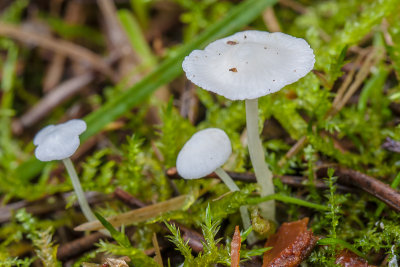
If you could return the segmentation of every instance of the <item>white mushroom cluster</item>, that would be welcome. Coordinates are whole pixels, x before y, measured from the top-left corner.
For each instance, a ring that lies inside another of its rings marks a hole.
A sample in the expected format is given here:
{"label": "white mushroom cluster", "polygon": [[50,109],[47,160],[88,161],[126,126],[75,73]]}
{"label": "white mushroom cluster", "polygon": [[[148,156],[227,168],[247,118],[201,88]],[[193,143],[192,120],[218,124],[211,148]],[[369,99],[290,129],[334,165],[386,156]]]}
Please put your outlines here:
{"label": "white mushroom cluster", "polygon": [[41,161],[45,161],[60,160],[68,158],[75,153],[80,144],[79,135],[83,133],[86,129],[86,123],[82,120],[78,119],[74,119],[67,122],[61,124],[55,125],[50,125],[44,128],[36,134],[33,142],[37,147],[35,151],[35,156]]}
{"label": "white mushroom cluster", "polygon": [[203,89],[216,93],[232,100],[240,100],[257,98],[278,91],[285,86],[298,80],[312,70],[315,62],[313,51],[304,39],[294,37],[283,33],[277,32],[252,31],[247,31],[239,32],[231,36],[210,43],[204,50],[193,50],[190,55],[186,57],[182,65],[188,79]]}
{"label": "white mushroom cluster", "polygon": [[[213,42],[203,50],[193,50],[184,60],[182,66],[188,79],[201,88],[223,96],[231,100],[245,100],[246,106],[246,117],[248,148],[257,181],[261,187],[261,197],[274,193],[274,187],[272,179],[273,175],[265,161],[265,153],[259,134],[258,98],[278,91],[287,85],[297,81],[313,69],[315,61],[313,50],[304,39],[298,38],[279,32],[272,33],[261,31],[243,31]],[[273,201],[258,204],[264,217],[275,221],[275,205]]]}

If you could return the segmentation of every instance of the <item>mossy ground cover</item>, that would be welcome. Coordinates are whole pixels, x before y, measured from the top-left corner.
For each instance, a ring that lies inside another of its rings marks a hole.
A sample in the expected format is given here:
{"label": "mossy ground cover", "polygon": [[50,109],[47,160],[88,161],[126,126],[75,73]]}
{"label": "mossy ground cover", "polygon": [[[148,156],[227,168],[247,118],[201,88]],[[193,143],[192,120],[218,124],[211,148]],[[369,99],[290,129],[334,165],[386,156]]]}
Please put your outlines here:
{"label": "mossy ground cover", "polygon": [[[314,50],[316,62],[313,71],[297,82],[259,100],[261,136],[266,153],[265,158],[273,173],[276,193],[265,200],[276,199],[278,224],[309,217],[309,226],[321,240],[304,262],[308,266],[335,266],[336,257],[342,248],[350,249],[376,266],[397,266],[400,250],[400,210],[390,201],[399,198],[396,191],[391,195],[368,190],[362,185],[346,183],[338,170],[344,168],[359,171],[396,189],[400,180],[400,0],[363,0],[299,1],[285,0],[207,1],[185,0],[77,1],[5,0],[0,3],[0,200],[0,266],[93,266],[126,262],[131,266],[158,266],[162,260],[164,266],[199,266],[230,265],[230,245],[235,226],[240,225],[242,232],[242,266],[260,266],[266,237],[257,233],[258,243],[248,247],[245,240],[251,230],[242,228],[239,206],[246,205],[252,210],[253,232],[261,232],[271,226],[259,217],[256,206],[260,201],[259,188],[251,177],[253,172],[246,145],[245,105],[205,91],[187,81],[181,69],[182,60],[194,49],[201,49],[214,40],[245,29],[279,31],[306,39]],[[95,232],[76,232],[73,228],[85,222],[72,192],[72,185],[60,162],[41,163],[34,158],[33,136],[44,126],[62,122],[74,118],[83,118],[89,126],[81,138],[81,146],[73,158],[84,190],[94,211],[109,229],[114,229],[102,219],[135,209],[185,195],[185,200],[179,208],[111,231],[112,237],[102,236]],[[209,127],[223,128],[231,140],[233,153],[224,167],[234,177],[241,191],[232,194],[224,184],[213,178],[185,181],[174,174],[177,153],[193,133]],[[191,234],[191,241],[198,239],[198,247],[186,239]]]}

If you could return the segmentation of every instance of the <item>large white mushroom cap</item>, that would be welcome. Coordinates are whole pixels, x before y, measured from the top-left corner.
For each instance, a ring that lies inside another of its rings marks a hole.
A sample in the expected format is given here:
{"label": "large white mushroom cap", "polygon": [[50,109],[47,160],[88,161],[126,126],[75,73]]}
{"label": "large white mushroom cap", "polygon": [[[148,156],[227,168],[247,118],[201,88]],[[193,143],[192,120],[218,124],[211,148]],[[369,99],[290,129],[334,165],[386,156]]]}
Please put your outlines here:
{"label": "large white mushroom cap", "polygon": [[38,132],[34,138],[33,143],[37,146],[35,152],[35,156],[41,161],[45,161],[60,160],[68,158],[73,155],[79,146],[80,142],[79,135],[85,131],[87,127],[85,121],[78,119],[74,119],[64,123],[56,125],[51,125],[47,126]]}
{"label": "large white mushroom cap", "polygon": [[261,31],[243,31],[222,39],[210,43],[204,50],[193,50],[190,55],[185,58],[182,65],[188,79],[203,89],[222,95],[228,99],[235,100],[254,99],[278,91],[285,86],[297,81],[311,71],[315,62],[313,51],[309,45],[304,39],[298,38],[279,32],[272,33]]}
{"label": "large white mushroom cap", "polygon": [[211,173],[224,164],[232,153],[231,143],[229,138],[223,130],[216,128],[208,128],[195,133],[186,143],[178,154],[176,165],[178,174],[185,179],[195,179],[203,177]]}

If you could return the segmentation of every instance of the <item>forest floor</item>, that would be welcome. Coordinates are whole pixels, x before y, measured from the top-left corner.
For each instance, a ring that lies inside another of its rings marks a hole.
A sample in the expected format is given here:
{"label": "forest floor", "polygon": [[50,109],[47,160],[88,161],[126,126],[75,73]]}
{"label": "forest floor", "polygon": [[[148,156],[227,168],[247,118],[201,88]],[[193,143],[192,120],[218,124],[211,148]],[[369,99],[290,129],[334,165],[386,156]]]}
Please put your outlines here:
{"label": "forest floor", "polygon": [[[400,253],[400,194],[397,189],[400,180],[400,0],[299,0],[223,0],[115,0],[1,0],[0,9],[0,266],[237,266],[320,266],[397,266]],[[265,195],[258,184],[248,150],[245,102],[231,100],[198,87],[187,79],[182,69],[182,62],[194,49],[201,49],[216,40],[244,30],[281,32],[305,39],[314,51],[315,63],[310,73],[279,91],[259,98],[258,105],[260,134],[266,162],[273,175],[274,190]],[[202,179],[184,180],[176,170],[177,154],[193,134],[207,128],[219,128],[225,131],[232,145],[232,153],[223,167],[241,190],[231,192],[214,171]],[[42,162],[36,159],[33,138],[46,125],[63,123],[72,119],[83,119],[88,127],[80,136],[80,146],[71,157],[87,200],[99,221],[88,223],[80,208],[69,175],[61,161]],[[268,219],[260,208],[275,202],[276,217]],[[248,209],[252,227],[243,226],[241,214],[244,207]]]}

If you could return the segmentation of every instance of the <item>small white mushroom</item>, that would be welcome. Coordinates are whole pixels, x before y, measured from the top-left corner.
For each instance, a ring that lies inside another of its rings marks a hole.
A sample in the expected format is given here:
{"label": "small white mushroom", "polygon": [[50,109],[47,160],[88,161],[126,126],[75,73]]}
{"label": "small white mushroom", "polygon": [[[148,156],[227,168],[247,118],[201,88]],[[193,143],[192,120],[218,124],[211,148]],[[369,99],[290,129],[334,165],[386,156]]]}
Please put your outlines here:
{"label": "small white mushroom", "polygon": [[[177,159],[176,165],[178,174],[185,179],[198,179],[215,172],[231,191],[239,191],[239,188],[232,179],[221,167],[228,159],[232,152],[232,149],[230,140],[226,133],[222,130],[217,128],[207,128],[196,133],[187,141],[179,153]],[[243,205],[240,209],[243,224],[246,229],[250,227],[251,223],[247,208]],[[249,239],[255,240],[253,234]]]}
{"label": "small white mushroom", "polygon": [[[188,79],[204,89],[221,95],[232,100],[246,100],[246,117],[249,154],[251,159],[257,180],[261,187],[261,195],[264,196],[275,193],[272,181],[272,174],[265,161],[265,153],[258,132],[258,98],[278,91],[287,85],[295,82],[312,70],[315,62],[313,51],[309,45],[304,39],[298,38],[279,32],[272,33],[260,31],[243,31],[222,39],[215,41],[207,46],[204,50],[194,50],[184,60],[182,66]],[[274,202],[260,204],[263,217],[275,220],[275,211]]]}
{"label": "small white mushroom", "polygon": [[231,143],[229,138],[223,130],[215,128],[210,128],[203,130],[196,133],[187,141],[181,150],[177,158],[177,170],[181,177],[188,179],[197,179],[205,176],[213,172],[227,161],[232,152]]}
{"label": "small white mushroom", "polygon": [[62,160],[69,157],[73,155],[79,146],[80,143],[79,136],[81,134],[86,130],[86,123],[82,120],[74,119],[67,122],[57,125],[50,125],[44,128],[35,135],[33,142],[37,147],[35,150],[35,155],[39,160],[43,161]]}
{"label": "small white mushroom", "polygon": [[41,161],[62,160],[70,177],[79,203],[83,213],[89,222],[97,219],[91,210],[86,199],[78,177],[70,157],[75,153],[80,144],[79,135],[83,133],[86,129],[86,123],[82,120],[78,119],[74,119],[58,125],[49,125],[38,132],[34,138],[33,143],[37,146],[35,150],[35,156]]}

